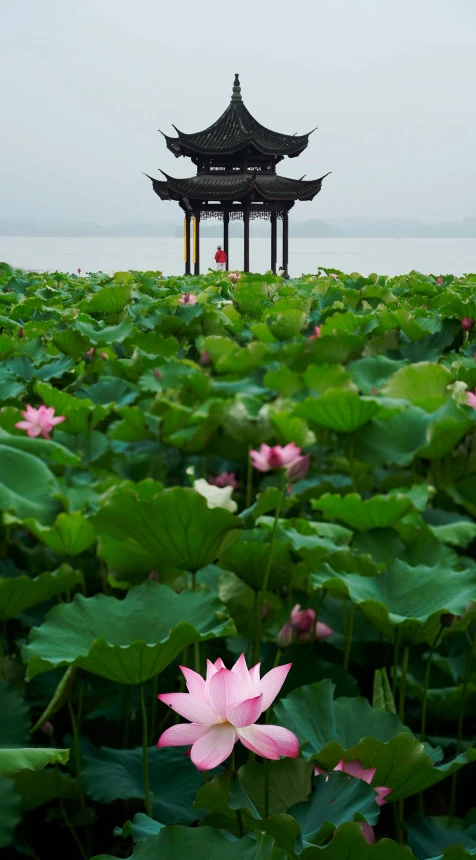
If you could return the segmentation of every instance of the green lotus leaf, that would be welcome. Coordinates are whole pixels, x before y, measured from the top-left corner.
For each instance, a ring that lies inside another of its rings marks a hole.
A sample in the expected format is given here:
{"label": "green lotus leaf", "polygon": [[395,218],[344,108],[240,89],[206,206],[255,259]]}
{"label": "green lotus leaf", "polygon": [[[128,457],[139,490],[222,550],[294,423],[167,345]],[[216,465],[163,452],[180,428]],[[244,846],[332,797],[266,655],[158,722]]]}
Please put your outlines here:
{"label": "green lotus leaf", "polygon": [[0,776],[11,776],[23,770],[31,770],[35,771],[40,770],[49,764],[59,763],[60,764],[66,764],[69,758],[70,749],[55,749],[48,747],[41,748],[24,748],[6,749],[0,748]]}
{"label": "green lotus leaf", "polygon": [[17,691],[11,687],[6,681],[0,679],[0,750],[3,748],[11,748],[24,746],[28,740],[30,723],[27,704]]}
{"label": "green lotus leaf", "polygon": [[[219,561],[220,567],[234,573],[257,591],[262,587],[264,574],[269,556],[270,546],[260,528],[243,533],[220,557]],[[290,554],[286,544],[280,541],[275,541],[269,578],[269,590],[273,591],[279,589],[291,580],[293,567]]]}
{"label": "green lotus leaf", "polygon": [[52,521],[59,508],[59,504],[53,496],[60,491],[55,477],[45,464],[38,458],[27,452],[6,446],[0,443],[0,509],[15,513],[19,518],[34,517],[42,523],[48,524]]}
{"label": "green lotus leaf", "polygon": [[391,398],[400,399],[405,399],[429,412],[433,412],[435,408],[439,407],[445,395],[447,387],[453,378],[452,374],[447,368],[440,364],[429,362],[420,362],[399,369],[389,380],[384,389],[384,393]]}
{"label": "green lotus leaf", "polygon": [[[150,837],[139,843],[131,856],[136,860],[206,860],[241,860],[286,860],[286,853],[277,847],[271,837],[259,833],[255,838],[247,836],[235,841],[230,840],[225,834],[212,827],[191,828],[181,826],[163,827],[158,835]],[[111,855],[101,854],[91,860],[117,860]]]}
{"label": "green lotus leaf", "polygon": [[410,847],[418,860],[427,860],[427,858],[435,858],[445,849],[455,846],[460,846],[470,849],[476,849],[476,824],[462,829],[459,822],[453,822],[445,817],[435,817],[425,818],[420,814],[415,813],[407,824],[407,836]]}
{"label": "green lotus leaf", "polygon": [[305,384],[311,389],[318,394],[322,394],[326,391],[332,389],[344,389],[352,391],[356,391],[356,387],[352,381],[349,371],[340,364],[317,364],[308,366],[303,376]]}
{"label": "green lotus leaf", "polygon": [[186,590],[179,595],[166,586],[150,581],[129,590],[124,600],[99,594],[89,599],[77,594],[71,603],[58,605],[49,611],[44,625],[31,629],[28,644],[22,649],[29,680],[44,672],[62,666],[75,665],[100,676],[125,684],[138,684],[146,682],[164,670],[187,645],[221,636],[234,635],[234,625],[227,615],[223,604],[210,592]]}
{"label": "green lotus leaf", "polygon": [[224,430],[234,439],[250,444],[258,444],[272,437],[272,429],[269,414],[269,407],[256,397],[242,395],[228,406],[223,421]]}
{"label": "green lotus leaf", "polygon": [[357,815],[359,820],[363,820],[372,825],[377,822],[379,811],[376,801],[375,790],[363,781],[339,772],[332,773],[327,777],[319,776],[314,779],[314,790],[307,801],[290,808],[289,813],[297,822],[300,826],[304,842],[316,845],[320,845],[326,842],[337,826],[352,820]]}
{"label": "green lotus leaf", "polygon": [[90,521],[84,517],[79,512],[59,514],[53,526],[44,526],[29,517],[24,522],[25,527],[55,552],[60,555],[71,556],[78,555],[91,546],[94,542],[96,537],[94,528]]}
{"label": "green lotus leaf", "polygon": [[102,406],[94,405],[92,401],[78,398],[53,387],[47,383],[37,382],[34,389],[45,405],[53,407],[57,415],[65,416],[66,420],[61,426],[61,432],[65,434],[72,434],[76,435],[89,432],[93,426],[103,418],[107,412],[107,408]]}
{"label": "green lotus leaf", "polygon": [[306,352],[308,357],[308,363],[319,364],[345,364],[353,352],[357,352],[364,343],[364,338],[356,333],[341,331],[338,336],[331,334],[324,334],[318,339],[311,341],[307,346]]}
{"label": "green lotus leaf", "polygon": [[75,466],[79,464],[79,458],[66,447],[57,443],[52,440],[47,440],[40,438],[33,438],[23,435],[11,435],[0,428],[0,445],[27,452],[38,456],[39,459],[46,460],[50,459],[61,465]]}
{"label": "green lotus leaf", "polygon": [[350,363],[347,369],[350,376],[353,381],[365,395],[370,395],[373,389],[381,389],[388,379],[394,375],[398,371],[408,364],[406,361],[399,361],[393,360],[383,355],[378,355],[374,356],[369,356]]}
{"label": "green lotus leaf", "polygon": [[319,570],[312,573],[311,580],[314,588],[323,588],[349,597],[377,629],[394,641],[397,629],[401,643],[410,644],[433,641],[440,627],[440,616],[448,613],[462,616],[469,601],[476,600],[476,571],[470,569],[461,571],[451,570],[443,563],[432,567],[421,565],[412,566],[397,559],[388,563],[385,571],[374,577],[363,577],[346,573],[335,573],[325,561]]}
{"label": "green lotus leaf", "polygon": [[56,768],[48,768],[36,771],[30,770],[24,770],[17,773],[11,778],[20,795],[22,810],[27,811],[37,809],[55,799],[68,800],[77,799],[78,793],[77,784],[71,775]]}
{"label": "green lotus leaf", "polygon": [[140,842],[151,836],[157,835],[165,825],[151,818],[144,813],[136,813],[133,819],[125,822],[122,828],[115,828],[115,834],[126,838],[131,837],[134,843]]}
{"label": "green lotus leaf", "polygon": [[81,399],[83,392],[86,399],[90,399],[93,403],[105,406],[109,406],[113,404],[120,406],[124,406],[132,404],[137,398],[140,392],[136,385],[132,383],[117,377],[103,375],[98,382],[85,387],[78,392],[78,397]]}
{"label": "green lotus leaf", "polygon": [[59,350],[77,361],[86,351],[90,341],[79,332],[69,328],[62,330],[57,330],[52,339],[54,346]]}
{"label": "green lotus leaf", "polygon": [[73,570],[69,565],[63,564],[56,570],[52,572],[47,572],[35,577],[30,577],[26,575],[22,575],[15,577],[0,577],[0,620],[5,621],[18,615],[31,607],[50,600],[53,596],[67,592],[83,582],[83,573],[79,570]]}
{"label": "green lotus leaf", "polygon": [[129,303],[131,295],[131,285],[119,285],[117,286],[108,286],[100,290],[94,294],[87,300],[85,300],[79,304],[79,309],[88,313],[95,313],[116,314],[123,310]]}
{"label": "green lotus leaf", "polygon": [[78,319],[71,322],[72,326],[84,336],[93,346],[97,347],[109,345],[115,343],[120,343],[130,336],[133,330],[133,325],[131,321],[127,319],[116,325],[106,326],[97,326],[83,320]]}
{"label": "green lotus leaf", "polygon": [[276,391],[283,397],[290,397],[304,386],[298,374],[294,373],[285,365],[280,365],[278,369],[269,370],[265,375],[262,383],[267,387]]}
{"label": "green lotus leaf", "polygon": [[335,494],[325,494],[320,499],[311,501],[313,509],[321,511],[329,520],[334,519],[339,520],[357,531],[364,531],[376,528],[387,528],[395,525],[412,506],[411,500],[403,494],[385,496],[376,494],[369,499],[363,500],[356,492],[343,497]]}
{"label": "green lotus leaf", "polygon": [[450,399],[437,410],[433,412],[430,418],[427,429],[427,443],[420,448],[418,452],[419,456],[431,460],[439,459],[452,451],[455,446],[474,426],[467,414],[454,400]]}
{"label": "green lotus leaf", "polygon": [[12,780],[0,777],[0,848],[4,848],[10,845],[13,841],[16,828],[22,818],[20,796]]}
{"label": "green lotus leaf", "polygon": [[209,509],[205,499],[192,489],[177,487],[162,491],[147,501],[141,501],[135,492],[128,490],[120,490],[109,497],[93,519],[98,534],[119,542],[125,541],[129,554],[136,548],[139,562],[143,562],[145,553],[149,555],[150,563],[149,570],[156,568],[162,564],[188,571],[194,572],[214,562],[235,539],[244,525],[240,519],[227,511],[219,508]]}
{"label": "green lotus leaf", "polygon": [[423,410],[413,406],[408,406],[382,418],[374,418],[369,425],[357,432],[354,438],[355,450],[358,454],[359,458],[377,465],[395,464],[401,466],[408,465],[427,442],[428,427],[431,419],[429,415]]}
{"label": "green lotus leaf", "polygon": [[[197,792],[203,783],[203,779],[199,772],[192,766],[188,757],[183,755],[183,749],[175,748],[167,748],[158,750],[155,746],[148,749],[149,775],[153,813],[155,818],[166,824],[190,823],[199,816],[191,809]],[[88,754],[83,757],[82,772],[85,790],[89,797],[96,802],[109,804],[116,800],[145,799],[142,764],[142,748],[119,750],[105,747],[101,747],[94,755]]]}
{"label": "green lotus leaf", "polygon": [[321,426],[340,432],[347,433],[353,432],[364,425],[380,411],[380,406],[372,399],[365,399],[354,392],[342,389],[333,389],[324,393],[318,398],[307,398],[295,408],[294,414]]}
{"label": "green lotus leaf", "polygon": [[358,823],[347,822],[338,827],[331,840],[327,845],[320,847],[314,846],[305,849],[301,856],[302,860],[415,860],[407,847],[398,844],[392,840],[387,838],[378,841],[374,844],[369,844],[366,840]]}

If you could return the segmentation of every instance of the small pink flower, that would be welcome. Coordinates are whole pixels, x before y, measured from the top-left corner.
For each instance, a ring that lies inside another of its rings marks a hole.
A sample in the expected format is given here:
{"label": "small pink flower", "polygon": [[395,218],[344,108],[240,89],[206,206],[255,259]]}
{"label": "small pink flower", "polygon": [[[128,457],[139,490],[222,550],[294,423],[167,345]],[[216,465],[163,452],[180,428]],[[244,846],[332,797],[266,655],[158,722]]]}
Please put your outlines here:
{"label": "small pink flower", "polygon": [[436,283],[440,285],[443,283],[443,278],[444,277],[440,276],[436,279]]}
{"label": "small pink flower", "polygon": [[189,292],[181,295],[178,301],[180,305],[195,305],[197,301],[196,294]]}
{"label": "small pink flower", "polygon": [[200,364],[206,366],[210,365],[210,355],[208,351],[205,351],[201,354],[200,359]]}
{"label": "small pink flower", "polygon": [[229,486],[233,487],[234,490],[238,489],[239,485],[238,481],[236,479],[235,473],[229,472],[223,472],[217,476],[208,478],[208,483],[217,487],[222,488]]}
{"label": "small pink flower", "polygon": [[20,327],[17,334],[18,338],[21,339],[24,337],[24,331],[23,327]]}
{"label": "small pink flower", "polygon": [[41,732],[47,736],[52,736],[54,732],[54,728],[51,722],[47,721],[41,725],[40,730]]}
{"label": "small pink flower", "polygon": [[240,273],[238,272],[230,272],[227,276],[231,279],[232,283],[236,283],[236,282],[240,277]]}
{"label": "small pink flower", "polygon": [[470,392],[466,392],[467,404],[468,405],[474,409],[476,409],[476,393]]}
{"label": "small pink flower", "polygon": [[90,348],[90,349],[86,351],[85,355],[89,358],[91,359],[95,352],[95,348],[93,347]]}
{"label": "small pink flower", "polygon": [[283,447],[279,445],[271,447],[263,443],[259,451],[251,450],[250,453],[252,464],[256,469],[262,472],[266,472],[287,467],[294,463],[301,453],[301,449],[292,442]]}
{"label": "small pink flower", "polygon": [[291,643],[293,638],[293,628],[290,622],[287,622],[281,629],[278,633],[276,639],[276,643],[280,648],[284,648],[288,647]]}
{"label": "small pink flower", "polygon": [[369,844],[373,844],[375,841],[375,835],[374,828],[369,824],[365,822],[359,822],[361,828],[364,836],[366,840]]}
{"label": "small pink flower", "polygon": [[300,604],[296,604],[291,611],[290,619],[279,632],[276,640],[279,647],[287,647],[294,639],[299,642],[308,642],[312,641],[313,635],[316,640],[321,640],[329,637],[334,631],[324,623],[320,622],[316,622],[316,613],[312,607],[302,611]]}
{"label": "small pink flower", "polygon": [[337,275],[339,274],[334,273],[330,273],[330,277],[331,277],[336,280],[337,280],[339,276]]}
{"label": "small pink flower", "polygon": [[319,326],[315,326],[314,329],[315,334],[310,335],[308,339],[310,340],[319,339],[321,336],[321,329]]}
{"label": "small pink flower", "polygon": [[303,632],[308,632],[312,630],[315,623],[316,614],[314,609],[312,608],[301,610],[300,604],[296,604],[292,609],[290,618],[291,624],[296,631]]}
{"label": "small pink flower", "polygon": [[43,404],[37,409],[27,404],[26,409],[22,414],[24,421],[17,422],[14,426],[19,429],[25,430],[29,437],[36,437],[40,435],[49,440],[49,435],[53,427],[66,420],[65,416],[55,416],[55,411],[53,407],[48,408]]}
{"label": "small pink flower", "polygon": [[220,657],[213,664],[208,660],[206,680],[200,675],[187,667],[180,667],[185,677],[188,693],[168,693],[158,695],[159,699],[190,722],[171,726],[159,738],[157,747],[178,746],[191,746],[190,758],[200,772],[215,768],[229,757],[237,741],[256,754],[267,759],[278,760],[282,755],[297,759],[299,752],[299,743],[295,735],[283,727],[265,724],[257,724],[257,720],[269,707],[276,697],[288,674],[291,664],[275,667],[260,679],[260,663],[248,670],[245,658],[243,653],[231,669],[227,670]]}
{"label": "small pink flower", "polygon": [[462,329],[466,331],[470,331],[474,326],[475,321],[474,320],[474,319],[467,316],[466,316],[461,319],[461,325]]}
{"label": "small pink flower", "polygon": [[78,268],[77,270],[78,274],[81,274],[81,268]]}
{"label": "small pink flower", "polygon": [[161,370],[155,369],[153,371],[153,375],[155,379],[159,381],[162,379],[162,375],[160,371]]}

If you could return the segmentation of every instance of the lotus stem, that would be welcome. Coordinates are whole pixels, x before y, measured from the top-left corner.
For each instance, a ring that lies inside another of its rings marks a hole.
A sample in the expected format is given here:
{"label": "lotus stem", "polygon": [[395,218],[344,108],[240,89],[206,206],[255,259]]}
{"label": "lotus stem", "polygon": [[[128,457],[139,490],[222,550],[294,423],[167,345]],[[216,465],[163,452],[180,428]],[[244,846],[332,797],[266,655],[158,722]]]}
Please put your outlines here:
{"label": "lotus stem", "polygon": [[[459,712],[457,735],[456,754],[459,755],[461,748],[463,732],[464,714],[468,684],[476,646],[476,631],[472,640],[471,647],[468,656],[463,683]],[[457,782],[458,773],[453,773],[452,781],[450,803],[450,823],[451,823],[455,810]]]}
{"label": "lotus stem", "polygon": [[400,685],[399,714],[400,721],[404,724],[405,716],[405,700],[407,681],[409,654],[409,646],[405,645],[403,649],[402,666],[402,670]]}
{"label": "lotus stem", "polygon": [[349,666],[350,655],[352,642],[354,622],[355,610],[355,604],[351,603],[348,619],[347,625],[345,642],[344,661],[344,668],[347,670]]}
{"label": "lotus stem", "polygon": [[[235,769],[235,764],[234,747],[230,755],[229,764],[231,782],[237,779],[238,775]],[[236,817],[238,829],[239,836],[241,839],[244,835],[244,831],[242,819],[241,811],[237,809],[236,812]]]}
{"label": "lotus stem", "polygon": [[433,655],[439,643],[443,630],[443,625],[441,625],[433,643],[431,646],[427,661],[425,674],[422,706],[421,727],[421,742],[424,742],[426,734],[426,726],[427,704],[430,676]]}
{"label": "lotus stem", "polygon": [[252,494],[253,473],[252,468],[252,461],[250,455],[251,448],[251,444],[248,445],[247,458],[246,485],[246,508],[249,508],[251,506]]}
{"label": "lotus stem", "polygon": [[266,567],[263,579],[262,587],[258,595],[256,625],[256,632],[254,654],[254,663],[258,663],[260,654],[262,623],[262,613],[264,598],[268,585],[272,561],[275,540],[281,509],[285,498],[286,490],[286,484],[285,484],[278,502],[275,515],[271,536],[269,553]]}
{"label": "lotus stem", "polygon": [[394,656],[393,666],[392,681],[392,693],[394,700],[396,697],[397,679],[398,673],[399,651],[399,645],[400,631],[397,629],[395,633]]}
{"label": "lotus stem", "polygon": [[153,745],[154,741],[155,724],[156,724],[157,719],[158,697],[157,699],[158,691],[158,675],[155,675],[152,682],[152,705],[151,722],[149,740],[150,745]]}
{"label": "lotus stem", "polygon": [[149,778],[148,757],[148,726],[146,705],[145,701],[143,685],[141,684],[139,688],[142,725],[143,765],[143,778],[145,798],[145,807],[147,815],[152,819],[152,808],[150,788]]}
{"label": "lotus stem", "polygon": [[68,707],[72,730],[73,736],[73,743],[75,763],[76,778],[81,810],[85,811],[85,799],[81,773],[81,753],[79,733],[78,728],[78,724],[70,698],[68,700]]}

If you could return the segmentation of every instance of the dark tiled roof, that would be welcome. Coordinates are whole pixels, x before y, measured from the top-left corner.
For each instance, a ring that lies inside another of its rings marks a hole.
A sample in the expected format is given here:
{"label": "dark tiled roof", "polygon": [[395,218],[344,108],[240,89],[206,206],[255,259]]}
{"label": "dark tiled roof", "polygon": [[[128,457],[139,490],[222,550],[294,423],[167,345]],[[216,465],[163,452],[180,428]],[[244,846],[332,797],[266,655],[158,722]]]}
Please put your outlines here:
{"label": "dark tiled roof", "polygon": [[180,200],[184,198],[192,200],[239,200],[252,194],[255,200],[261,199],[269,201],[311,200],[320,191],[324,176],[312,181],[298,180],[275,175],[246,174],[226,175],[202,174],[189,178],[176,178],[165,175],[167,181],[159,181],[149,176],[153,184],[153,189],[161,199]]}
{"label": "dark tiled roof", "polygon": [[209,155],[223,155],[235,153],[247,146],[253,146],[263,155],[296,157],[308,146],[309,134],[297,136],[275,132],[265,127],[255,120],[242,102],[238,76],[236,76],[231,102],[220,118],[207,129],[193,134],[186,134],[177,129],[178,138],[164,135],[169,149],[175,156],[196,154]]}

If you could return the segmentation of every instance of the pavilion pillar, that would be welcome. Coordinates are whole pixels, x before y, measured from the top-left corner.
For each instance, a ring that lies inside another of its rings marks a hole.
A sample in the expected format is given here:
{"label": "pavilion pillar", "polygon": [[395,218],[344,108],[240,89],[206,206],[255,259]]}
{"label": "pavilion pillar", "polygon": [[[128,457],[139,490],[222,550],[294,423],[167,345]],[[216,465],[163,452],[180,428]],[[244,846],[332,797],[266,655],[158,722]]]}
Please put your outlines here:
{"label": "pavilion pillar", "polygon": [[243,210],[244,232],[244,272],[250,272],[249,238],[250,239],[249,229],[250,223],[250,217],[249,207],[245,206]]}
{"label": "pavilion pillar", "polygon": [[226,255],[227,260],[225,264],[225,268],[228,272],[229,268],[229,211],[225,210],[223,214],[223,245],[224,251]]}
{"label": "pavilion pillar", "polygon": [[282,218],[283,222],[282,249],[282,265],[285,273],[288,274],[289,248],[288,216],[288,210],[284,209]]}
{"label": "pavilion pillar", "polygon": [[194,269],[194,274],[196,275],[200,274],[200,210],[194,210],[193,225],[193,229]]}
{"label": "pavilion pillar", "polygon": [[271,220],[271,269],[274,274],[276,274],[277,268],[277,211],[272,211],[270,216]]}
{"label": "pavilion pillar", "polygon": [[185,271],[185,275],[189,275],[191,272],[191,259],[190,236],[190,213],[187,211],[184,217],[184,253]]}

